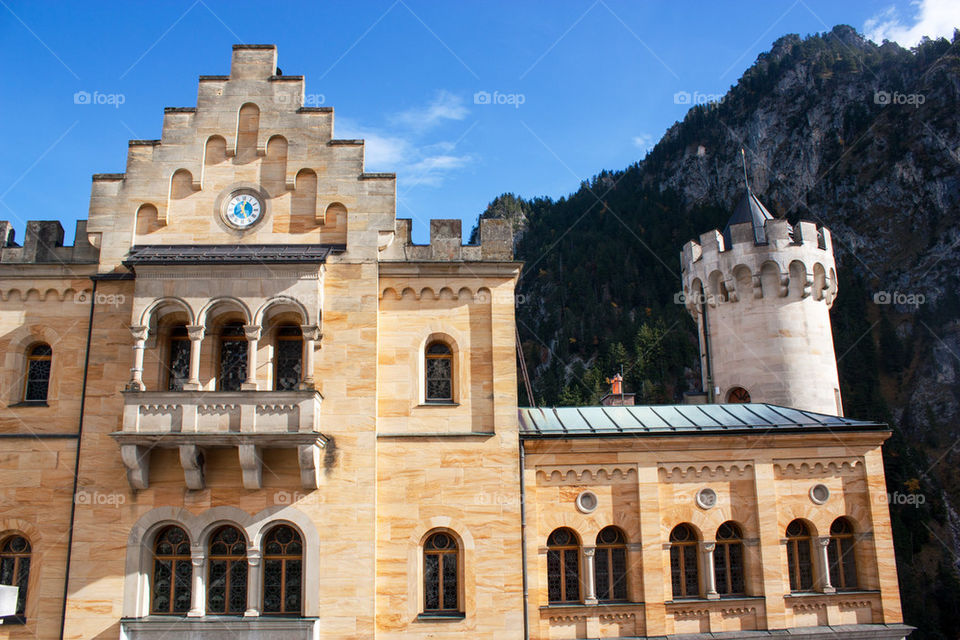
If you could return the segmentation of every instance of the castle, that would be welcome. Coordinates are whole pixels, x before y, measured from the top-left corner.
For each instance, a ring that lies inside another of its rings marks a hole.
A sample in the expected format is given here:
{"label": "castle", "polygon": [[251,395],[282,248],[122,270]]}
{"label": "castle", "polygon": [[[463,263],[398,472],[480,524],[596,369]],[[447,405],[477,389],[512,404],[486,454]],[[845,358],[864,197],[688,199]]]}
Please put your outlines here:
{"label": "castle", "polygon": [[74,246],[65,246],[58,222],[28,222],[21,247],[8,222],[0,222],[0,404],[0,583],[18,587],[16,601],[0,627],[0,638],[482,639],[627,638],[905,638],[912,629],[902,623],[881,451],[886,425],[842,417],[828,309],[838,290],[828,230],[774,219],[749,192],[724,233],[711,232],[682,248],[684,301],[700,328],[706,396],[676,406],[630,406],[611,395],[602,407],[518,408],[514,290],[522,265],[514,260],[508,222],[481,219],[477,244],[463,245],[459,220],[432,220],[429,246],[411,242],[411,221],[395,218],[395,175],[363,171],[363,141],[335,139],[332,108],[303,107],[304,77],[277,75],[274,46],[237,45],[229,76],[200,76],[197,107],[165,109],[161,140],[130,140],[125,173],[94,175],[88,220],[78,222]]}

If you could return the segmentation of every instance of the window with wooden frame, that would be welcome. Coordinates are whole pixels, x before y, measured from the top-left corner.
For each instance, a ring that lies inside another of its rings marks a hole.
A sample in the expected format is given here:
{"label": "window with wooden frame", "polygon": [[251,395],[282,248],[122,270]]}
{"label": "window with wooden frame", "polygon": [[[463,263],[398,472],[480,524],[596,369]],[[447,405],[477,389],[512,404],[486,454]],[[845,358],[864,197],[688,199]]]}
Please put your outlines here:
{"label": "window with wooden frame", "polygon": [[751,403],[751,398],[750,393],[742,387],[734,387],[727,393],[727,402],[736,404],[741,403]]}
{"label": "window with wooden frame", "polygon": [[548,598],[550,603],[567,603],[580,601],[579,567],[580,559],[580,545],[576,535],[570,528],[559,528],[552,532],[548,538],[547,545]]}
{"label": "window with wooden frame", "polygon": [[303,566],[303,545],[301,535],[289,525],[277,525],[269,531],[263,544],[263,615],[275,615],[298,616],[302,614]]}
{"label": "window with wooden frame", "polygon": [[423,551],[424,593],[424,614],[455,614],[460,612],[459,601],[459,548],[456,540],[450,533],[438,532],[429,536],[425,542]]}
{"label": "window with wooden frame", "polygon": [[813,590],[814,575],[812,562],[813,554],[813,541],[808,526],[801,520],[794,520],[788,526],[786,530],[790,588],[792,592]]}
{"label": "window with wooden frame", "polygon": [[247,548],[245,536],[236,527],[227,525],[216,530],[211,537],[208,548],[207,613],[217,615],[243,615],[247,608]]}
{"label": "window with wooden frame", "polygon": [[218,389],[222,391],[239,391],[243,382],[246,380],[248,347],[242,323],[234,322],[224,326],[220,333],[219,373],[218,378]]}
{"label": "window with wooden frame", "polygon": [[441,341],[435,341],[428,344],[425,353],[425,401],[429,403],[453,403],[453,353],[449,345]]}
{"label": "window with wooden frame", "polygon": [[183,391],[183,386],[189,379],[189,373],[191,345],[186,327],[182,325],[171,328],[169,339],[168,357],[166,362],[167,374],[167,391]]}
{"label": "window with wooden frame", "polygon": [[36,344],[28,351],[25,375],[23,401],[27,403],[36,403],[41,404],[47,401],[52,362],[52,348],[46,344]]}
{"label": "window with wooden frame", "polygon": [[855,556],[855,536],[853,527],[847,518],[841,517],[834,521],[830,529],[830,538],[828,548],[828,555],[830,566],[830,575],[832,585],[839,590],[854,590],[858,588],[857,570]]}
{"label": "window with wooden frame", "polygon": [[[0,584],[19,587],[13,620],[24,621],[31,559],[31,546],[28,540],[20,535],[13,535],[4,539],[0,545]],[[0,624],[5,620],[12,621],[8,618],[0,618]]]}
{"label": "window with wooden frame", "polygon": [[275,389],[279,391],[289,391],[297,389],[302,379],[302,367],[303,345],[302,331],[298,326],[282,326],[277,329],[275,355],[275,368],[274,373]]}
{"label": "window with wooden frame", "polygon": [[154,546],[154,556],[151,586],[151,602],[150,613],[154,615],[184,615],[191,609],[192,569],[189,538],[183,529],[177,526],[168,526],[158,533]]}
{"label": "window with wooden frame", "polygon": [[627,557],[626,539],[622,531],[617,526],[607,526],[597,534],[594,566],[596,595],[599,601],[627,601]]}
{"label": "window with wooden frame", "polygon": [[744,548],[742,532],[739,526],[733,522],[725,522],[718,528],[716,536],[716,544],[713,557],[717,593],[722,596],[736,596],[745,594],[744,564]]}
{"label": "window with wooden frame", "polygon": [[673,599],[699,598],[698,544],[699,540],[693,528],[686,524],[680,524],[673,529],[670,535],[670,552]]}

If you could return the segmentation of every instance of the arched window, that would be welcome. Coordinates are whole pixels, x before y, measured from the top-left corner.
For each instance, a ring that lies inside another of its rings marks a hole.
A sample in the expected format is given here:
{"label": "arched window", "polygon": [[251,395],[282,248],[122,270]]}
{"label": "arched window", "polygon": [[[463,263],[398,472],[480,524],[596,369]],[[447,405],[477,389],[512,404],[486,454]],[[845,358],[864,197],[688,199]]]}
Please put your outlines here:
{"label": "arched window", "polygon": [[303,546],[300,534],[289,525],[278,525],[269,531],[263,545],[263,569],[264,575],[263,614],[268,615],[301,615],[302,609]]}
{"label": "arched window", "polygon": [[716,585],[716,590],[721,596],[738,595],[745,595],[744,568],[744,549],[742,533],[740,528],[735,522],[725,522],[718,528],[716,536],[716,547],[713,555]]}
{"label": "arched window", "polygon": [[275,389],[281,391],[296,390],[302,378],[302,366],[303,342],[301,328],[294,326],[283,326],[278,329],[275,356]]}
{"label": "arched window", "polygon": [[813,555],[812,538],[807,526],[802,520],[794,520],[788,526],[786,531],[787,539],[788,566],[791,591],[808,591],[813,589],[813,574],[812,559]]}
{"label": "arched window", "polygon": [[699,598],[699,579],[697,555],[698,538],[694,530],[688,524],[680,524],[673,529],[670,535],[670,550],[673,599]]}
{"label": "arched window", "polygon": [[580,602],[579,587],[579,544],[575,533],[567,528],[558,528],[550,535],[547,542],[548,598],[551,603]]}
{"label": "arched window", "polygon": [[218,615],[241,615],[247,610],[247,575],[246,540],[243,534],[234,526],[222,526],[214,532],[209,542],[208,555],[207,613]]}
{"label": "arched window", "polygon": [[458,595],[458,546],[456,541],[449,533],[439,532],[429,536],[424,545],[424,611],[434,613],[448,613],[459,612]]}
{"label": "arched window", "polygon": [[600,531],[596,539],[595,561],[594,566],[595,572],[596,597],[602,601],[618,601],[627,600],[626,539],[623,533],[618,527],[608,526]]}
{"label": "arched window", "polygon": [[169,340],[169,350],[167,362],[168,383],[166,388],[170,391],[183,391],[183,386],[189,379],[189,370],[191,345],[186,327],[182,325],[172,328]]}
{"label": "arched window", "polygon": [[453,356],[450,347],[442,342],[432,342],[427,347],[425,355],[425,402],[453,402]]}
{"label": "arched window", "polygon": [[728,403],[751,403],[751,397],[748,391],[742,387],[734,387],[728,392],[727,399]]}
{"label": "arched window", "polygon": [[30,349],[27,356],[27,366],[25,374],[24,394],[23,401],[29,403],[43,403],[47,402],[49,382],[51,371],[52,348],[46,344],[37,344]]}
{"label": "arched window", "polygon": [[158,533],[154,547],[154,563],[152,579],[151,615],[176,615],[185,614],[191,609],[192,569],[189,539],[184,530],[176,526],[169,526]]}
{"label": "arched window", "polygon": [[828,547],[828,554],[830,565],[830,575],[833,586],[841,590],[852,590],[858,587],[857,573],[855,557],[855,541],[853,527],[848,519],[841,517],[834,521],[830,529],[830,539]]}
{"label": "arched window", "polygon": [[239,391],[246,378],[248,348],[242,323],[237,322],[224,325],[220,335],[220,352],[218,386],[220,391]]}
{"label": "arched window", "polygon": [[5,539],[0,546],[0,584],[19,587],[15,615],[22,619],[25,614],[25,607],[29,578],[31,555],[31,545],[25,537],[18,535],[13,535]]}

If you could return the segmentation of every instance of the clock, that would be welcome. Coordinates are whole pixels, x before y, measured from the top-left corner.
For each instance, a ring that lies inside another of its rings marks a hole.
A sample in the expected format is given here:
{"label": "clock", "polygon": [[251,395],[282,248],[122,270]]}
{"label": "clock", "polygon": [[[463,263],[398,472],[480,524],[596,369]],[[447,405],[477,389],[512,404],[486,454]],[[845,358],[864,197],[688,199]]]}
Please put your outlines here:
{"label": "clock", "polygon": [[263,209],[260,199],[249,193],[239,193],[232,196],[227,203],[224,215],[225,219],[230,225],[240,229],[245,229],[250,227],[260,219]]}

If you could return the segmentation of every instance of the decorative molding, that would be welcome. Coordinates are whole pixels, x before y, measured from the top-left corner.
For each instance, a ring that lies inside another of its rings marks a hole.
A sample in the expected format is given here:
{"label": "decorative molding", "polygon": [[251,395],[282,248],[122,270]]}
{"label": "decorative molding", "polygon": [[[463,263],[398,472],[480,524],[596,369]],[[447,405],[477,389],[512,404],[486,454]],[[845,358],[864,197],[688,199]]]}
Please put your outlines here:
{"label": "decorative molding", "polygon": [[825,459],[811,463],[807,460],[778,460],[774,462],[774,468],[777,478],[798,477],[820,477],[833,475],[845,476],[862,474],[863,462],[862,458],[856,457],[854,458],[843,458]]}
{"label": "decorative molding", "polygon": [[745,461],[720,461],[716,462],[678,463],[658,463],[659,476],[662,481],[672,482],[697,481],[708,479],[744,478],[753,471],[753,463]]}
{"label": "decorative molding", "polygon": [[570,465],[537,467],[537,479],[540,484],[554,485],[587,483],[591,484],[636,482],[637,472],[635,465],[600,464],[598,465]]}
{"label": "decorative molding", "polygon": [[50,287],[42,291],[37,288],[29,288],[25,290],[16,287],[12,287],[8,289],[0,289],[0,301],[7,302],[12,298],[18,298],[20,302],[25,302],[31,300],[45,302],[51,299],[56,301],[63,302],[68,300],[82,304],[91,302],[92,289],[85,289],[77,290],[71,287],[60,289]]}
{"label": "decorative molding", "polygon": [[381,300],[389,299],[394,300],[411,299],[418,300],[440,300],[444,299],[455,300],[463,300],[480,303],[489,303],[492,298],[490,290],[485,287],[480,287],[475,291],[469,287],[461,287],[455,291],[452,287],[444,286],[436,290],[429,286],[423,286],[418,289],[408,286],[401,287],[387,287],[383,289],[380,296]]}

